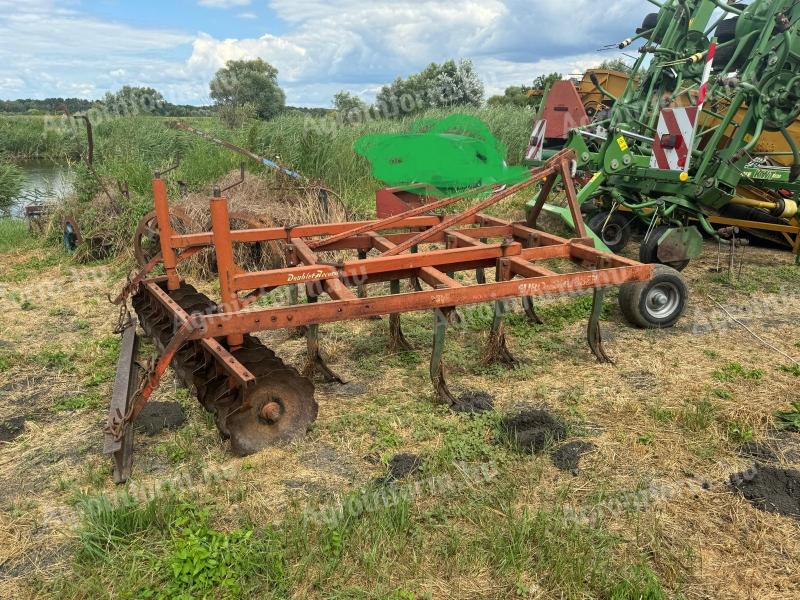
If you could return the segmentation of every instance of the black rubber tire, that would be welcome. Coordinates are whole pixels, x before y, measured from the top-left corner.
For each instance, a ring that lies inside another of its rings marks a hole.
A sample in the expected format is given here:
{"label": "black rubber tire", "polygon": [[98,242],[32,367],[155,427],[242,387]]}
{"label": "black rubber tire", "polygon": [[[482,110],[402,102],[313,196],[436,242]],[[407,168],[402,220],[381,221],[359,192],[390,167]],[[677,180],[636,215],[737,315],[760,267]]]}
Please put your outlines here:
{"label": "black rubber tire", "polygon": [[658,257],[657,253],[658,249],[658,242],[664,234],[669,228],[665,226],[659,226],[654,229],[646,240],[643,240],[640,246],[639,257],[640,262],[651,264],[664,264],[678,271],[683,271],[688,265],[691,260],[676,261],[668,263],[662,263]]}
{"label": "black rubber tire", "polygon": [[[713,67],[715,72],[720,72],[724,70],[735,54],[736,49],[734,45],[722,47],[718,50],[715,56]],[[740,68],[746,61],[746,53],[741,53],[736,62],[731,65],[730,70],[734,70]]]}
{"label": "black rubber tire", "polygon": [[644,17],[641,27],[637,31],[637,33],[641,33],[653,29],[657,26],[659,18],[659,13],[649,13]]}
{"label": "black rubber tire", "polygon": [[655,265],[653,278],[647,282],[628,283],[621,286],[619,297],[619,305],[626,320],[635,326],[644,329],[658,329],[669,328],[675,325],[685,312],[689,297],[689,289],[684,277],[674,269],[665,265]]}
{"label": "black rubber tire", "polygon": [[609,219],[609,212],[602,211],[592,216],[587,225],[606,245],[612,252],[617,253],[623,250],[629,244],[632,234],[629,219],[616,211]]}
{"label": "black rubber tire", "polygon": [[720,22],[716,29],[716,36],[720,45],[734,39],[736,35],[736,29],[738,22],[738,17],[732,17],[724,20]]}

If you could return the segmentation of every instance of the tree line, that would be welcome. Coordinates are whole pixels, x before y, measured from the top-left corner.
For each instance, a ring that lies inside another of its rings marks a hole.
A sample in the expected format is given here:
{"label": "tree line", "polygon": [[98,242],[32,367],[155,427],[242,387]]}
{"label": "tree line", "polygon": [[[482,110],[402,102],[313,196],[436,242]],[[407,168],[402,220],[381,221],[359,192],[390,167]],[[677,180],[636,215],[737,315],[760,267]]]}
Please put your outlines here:
{"label": "tree line", "polygon": [[151,88],[138,88],[126,86],[114,94],[107,94],[103,100],[91,100],[79,98],[60,98],[0,100],[0,113],[12,115],[27,115],[34,116],[59,114],[66,112],[70,114],[84,113],[92,109],[105,107],[110,99],[113,106],[130,102],[135,98],[146,97],[148,93],[152,93],[152,97],[162,100],[154,113],[161,116],[187,117],[194,116],[211,116],[214,112],[214,107],[210,106],[178,105],[163,101],[163,96]]}
{"label": "tree line", "polygon": [[[269,120],[286,111],[300,112],[313,116],[326,116],[331,109],[307,109],[286,106],[286,97],[278,82],[278,69],[261,59],[249,60],[233,60],[217,71],[208,88],[214,106],[177,105],[168,102],[160,92],[150,87],[125,86],[97,101],[74,98],[27,99],[0,101],[0,113],[27,115],[69,113],[83,113],[94,109],[120,116],[144,114],[168,117],[196,117],[218,115],[228,126],[237,126],[251,118]],[[432,108],[449,108],[459,106],[482,106],[485,99],[484,85],[470,60],[449,60],[440,64],[432,63],[421,71],[405,78],[399,77],[381,89],[373,103],[369,104],[357,95],[347,91],[341,91],[333,97],[333,110],[346,121],[366,118],[386,118],[407,116]],[[536,77],[531,83],[506,88],[503,94],[490,97],[487,102],[491,106],[509,105],[536,108],[541,101],[543,93],[553,82],[565,78],[559,72]],[[599,68],[629,71],[630,67],[622,60],[605,61]]]}

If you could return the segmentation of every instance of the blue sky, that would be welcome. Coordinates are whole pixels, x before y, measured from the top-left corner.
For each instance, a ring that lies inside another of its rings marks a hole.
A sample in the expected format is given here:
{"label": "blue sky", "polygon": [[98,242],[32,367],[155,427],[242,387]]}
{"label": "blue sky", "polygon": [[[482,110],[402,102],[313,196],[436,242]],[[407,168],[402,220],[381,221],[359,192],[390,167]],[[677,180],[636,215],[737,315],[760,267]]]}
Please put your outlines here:
{"label": "blue sky", "polygon": [[208,81],[227,60],[260,57],[279,68],[279,80],[291,105],[329,106],[334,93],[345,89],[372,101],[379,88],[396,77],[416,72],[432,61],[460,58],[472,59],[490,94],[501,92],[507,86],[529,82],[542,73],[557,71],[568,74],[581,71],[615,55],[598,53],[596,48],[626,38],[652,8],[645,0],[559,0],[321,0],[0,0],[0,98],[71,96],[97,98],[126,84],[153,86],[174,103],[208,104]]}

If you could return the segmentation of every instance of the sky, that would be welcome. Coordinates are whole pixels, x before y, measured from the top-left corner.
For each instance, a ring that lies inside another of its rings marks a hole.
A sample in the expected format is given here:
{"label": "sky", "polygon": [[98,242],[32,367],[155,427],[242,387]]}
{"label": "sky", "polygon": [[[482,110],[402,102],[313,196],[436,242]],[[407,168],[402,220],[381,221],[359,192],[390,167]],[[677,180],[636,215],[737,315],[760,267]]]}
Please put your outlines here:
{"label": "sky", "polygon": [[215,72],[229,60],[261,57],[276,67],[290,106],[330,107],[335,93],[345,89],[370,102],[384,84],[423,69],[427,64],[452,58],[472,60],[486,87],[487,97],[514,85],[529,83],[537,76],[548,72],[577,73],[619,53],[596,51],[602,47],[628,37],[652,8],[645,0],[495,0],[65,0],[0,0],[0,99],[63,97],[98,98],[125,85],[150,86],[162,92],[168,101],[179,104],[210,104],[208,84]]}

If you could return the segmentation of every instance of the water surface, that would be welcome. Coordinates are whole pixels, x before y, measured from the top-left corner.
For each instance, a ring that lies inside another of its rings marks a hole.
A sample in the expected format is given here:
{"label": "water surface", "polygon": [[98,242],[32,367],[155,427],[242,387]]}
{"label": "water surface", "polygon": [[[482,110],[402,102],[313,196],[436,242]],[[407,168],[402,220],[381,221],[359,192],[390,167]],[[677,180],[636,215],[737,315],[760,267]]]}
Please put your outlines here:
{"label": "water surface", "polygon": [[57,202],[62,200],[73,191],[74,175],[66,164],[43,160],[30,160],[19,164],[25,174],[25,182],[21,193],[12,209],[12,214],[16,216],[23,216],[25,206],[37,202]]}

